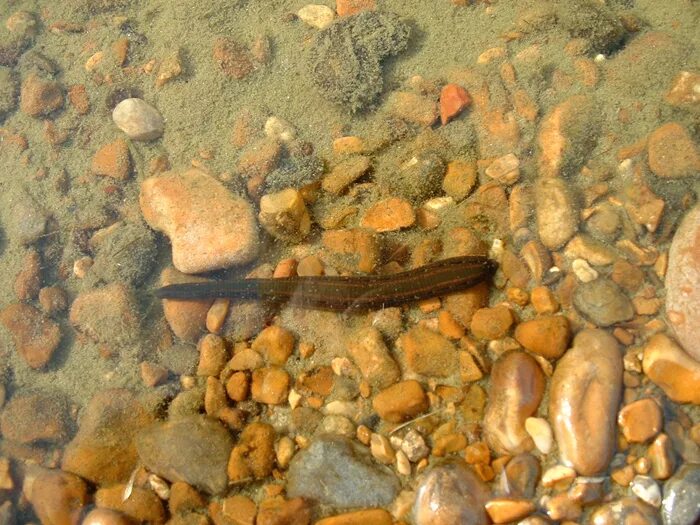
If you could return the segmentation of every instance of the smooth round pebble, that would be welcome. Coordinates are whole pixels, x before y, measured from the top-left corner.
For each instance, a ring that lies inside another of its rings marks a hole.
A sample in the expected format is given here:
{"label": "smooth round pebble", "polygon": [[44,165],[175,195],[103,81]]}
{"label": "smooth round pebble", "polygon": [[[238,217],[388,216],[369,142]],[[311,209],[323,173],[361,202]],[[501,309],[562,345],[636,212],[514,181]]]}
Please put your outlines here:
{"label": "smooth round pebble", "polygon": [[117,127],[129,136],[132,140],[147,141],[156,139],[162,136],[164,129],[164,121],[162,116],[158,110],[143,100],[138,98],[129,98],[120,102],[114,109],[112,115],[113,120]]}

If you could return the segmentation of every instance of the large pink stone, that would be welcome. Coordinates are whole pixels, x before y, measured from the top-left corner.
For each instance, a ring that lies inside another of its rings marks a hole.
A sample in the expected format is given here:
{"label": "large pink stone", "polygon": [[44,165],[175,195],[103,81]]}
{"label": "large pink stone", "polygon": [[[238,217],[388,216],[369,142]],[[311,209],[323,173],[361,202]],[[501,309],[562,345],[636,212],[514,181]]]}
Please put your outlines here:
{"label": "large pink stone", "polygon": [[696,360],[700,362],[700,207],[696,206],[684,218],[673,239],[669,255],[669,263],[666,278],[666,310],[669,324],[675,332],[677,338],[687,353]]}
{"label": "large pink stone", "polygon": [[141,185],[140,204],[143,215],[149,226],[166,234],[172,243],[173,265],[181,272],[190,274],[221,269],[249,262],[256,256],[258,248],[258,235],[257,224],[251,204],[243,198],[233,194],[220,182],[198,169],[191,169],[183,173],[169,172],[159,176],[146,179]]}

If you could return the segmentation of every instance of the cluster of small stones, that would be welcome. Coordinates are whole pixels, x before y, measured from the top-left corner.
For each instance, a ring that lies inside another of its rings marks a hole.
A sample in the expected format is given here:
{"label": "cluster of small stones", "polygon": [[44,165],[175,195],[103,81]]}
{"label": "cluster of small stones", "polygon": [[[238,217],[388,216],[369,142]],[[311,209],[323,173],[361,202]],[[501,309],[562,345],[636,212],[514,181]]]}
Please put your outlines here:
{"label": "cluster of small stones", "polygon": [[[158,348],[138,364],[145,390],[169,387],[157,411],[128,389],[103,390],[80,410],[52,392],[1,392],[0,509],[4,522],[29,513],[42,523],[126,524],[134,522],[231,525],[298,525],[550,523],[694,523],[700,499],[700,357],[695,342],[700,319],[696,290],[700,285],[700,240],[700,210],[692,209],[671,242],[676,212],[690,197],[669,204],[651,189],[660,181],[695,178],[700,172],[700,152],[690,128],[681,121],[664,122],[633,144],[618,148],[613,168],[583,160],[598,146],[604,114],[592,94],[606,66],[588,55],[588,42],[575,37],[566,45],[567,72],[557,69],[551,79],[554,94],[581,88],[541,115],[537,98],[518,82],[518,66],[537,61],[542,49],[535,43],[511,57],[507,44],[483,51],[472,66],[446,73],[445,82],[415,76],[388,97],[378,113],[375,137],[334,136],[327,168],[317,181],[280,188],[270,183],[284,159],[311,157],[314,147],[299,140],[294,126],[273,114],[256,127],[256,116],[243,111],[233,125],[232,144],[239,154],[234,173],[211,174],[206,165],[214,153],[203,149],[188,169],[171,170],[166,157],[153,157],[148,177],[139,178],[139,202],[124,208],[118,222],[82,217],[83,251],[68,251],[58,268],[59,282],[46,286],[41,239],[49,232],[50,220],[30,194],[17,198],[12,208],[23,220],[5,226],[9,238],[25,247],[24,263],[14,282],[15,301],[0,309],[0,317],[26,367],[49,374],[69,322],[79,339],[97,345],[106,360],[136,342],[141,334],[140,287],[149,272],[126,264],[155,258],[153,229],[166,235],[172,246],[172,266],[161,271],[160,284],[197,281],[197,273],[236,267],[257,260],[261,236],[268,236],[287,249],[274,265],[258,265],[247,276],[276,278],[398,271],[450,256],[486,253],[500,263],[494,281],[449,296],[374,312],[338,314],[283,308],[275,312],[254,301],[163,301],[165,328]],[[124,96],[111,110],[119,136],[95,149],[87,176],[102,181],[105,195],[122,194],[134,181],[133,147],[160,139],[168,130],[158,109],[140,97]],[[52,117],[65,110],[83,115],[93,111],[87,88],[31,73],[20,81],[19,111],[44,123],[46,140],[57,149],[69,138]],[[109,50],[94,51],[84,66],[94,83],[111,83],[115,70],[148,77],[158,90],[177,80],[182,71],[180,51],[135,67],[129,63],[129,39],[119,38]],[[252,75],[271,60],[269,43],[263,37],[246,44],[224,36],[213,42],[212,55],[224,78],[234,82]],[[376,8],[373,0],[337,0],[336,9],[307,4],[295,16],[319,32],[345,17]],[[700,106],[698,73],[678,71],[662,101],[688,117]],[[36,15],[20,10],[5,22],[20,47],[30,45],[40,26]],[[670,46],[662,33],[637,36],[615,59],[614,70],[627,67],[645,47]],[[466,122],[476,129],[475,158],[459,155],[449,141],[450,127]],[[0,138],[30,163],[25,136],[1,127]],[[80,34],[86,27],[56,20],[41,30]],[[526,14],[507,36],[509,43],[525,38],[529,20]],[[233,176],[242,179],[249,195],[234,195],[226,186]],[[60,280],[91,283],[72,298]],[[382,163],[398,151],[411,152],[390,167]],[[379,120],[401,127],[400,137],[385,131]],[[640,22],[626,19],[623,31],[636,32]],[[4,46],[0,58],[11,61],[12,46]]]}

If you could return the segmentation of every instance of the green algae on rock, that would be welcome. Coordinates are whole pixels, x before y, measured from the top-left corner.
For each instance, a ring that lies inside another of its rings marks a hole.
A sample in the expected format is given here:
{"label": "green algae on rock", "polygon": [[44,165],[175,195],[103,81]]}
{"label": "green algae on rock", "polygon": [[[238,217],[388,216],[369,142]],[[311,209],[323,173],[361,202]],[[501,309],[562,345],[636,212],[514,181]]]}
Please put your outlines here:
{"label": "green algae on rock", "polygon": [[410,33],[409,27],[395,14],[370,11],[366,11],[340,19],[316,35],[309,58],[309,63],[315,85],[326,98],[347,108],[354,112],[364,109],[372,103],[383,90],[383,75],[381,63],[386,57],[398,54],[407,47]]}

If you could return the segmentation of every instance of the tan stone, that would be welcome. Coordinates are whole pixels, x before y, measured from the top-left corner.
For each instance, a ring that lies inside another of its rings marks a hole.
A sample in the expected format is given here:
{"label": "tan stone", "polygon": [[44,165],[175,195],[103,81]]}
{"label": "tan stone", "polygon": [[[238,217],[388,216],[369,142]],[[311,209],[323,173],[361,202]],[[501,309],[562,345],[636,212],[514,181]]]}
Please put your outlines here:
{"label": "tan stone", "polygon": [[48,363],[59,344],[62,336],[59,326],[54,321],[47,317],[39,310],[32,306],[22,303],[13,303],[0,310],[0,322],[12,335],[16,350],[30,368],[40,369]]}
{"label": "tan stone", "polygon": [[49,114],[63,107],[64,101],[63,89],[59,83],[55,81],[43,79],[32,73],[22,82],[20,97],[20,109],[26,114],[33,117],[41,117]]}
{"label": "tan stone", "polygon": [[700,168],[700,152],[686,129],[678,123],[672,122],[655,129],[650,135],[648,142],[648,153],[649,167],[659,177],[672,179],[688,177],[699,174]]}
{"label": "tan stone", "polygon": [[530,500],[518,498],[505,497],[490,499],[485,506],[486,511],[494,524],[502,524],[519,521],[535,511],[535,505]]}
{"label": "tan stone", "polygon": [[493,366],[489,391],[489,399],[484,418],[484,435],[491,448],[500,454],[517,454],[534,449],[534,442],[526,430],[525,421],[536,412],[544,393],[545,379],[543,372],[534,358],[524,352],[514,351],[503,355]]}
{"label": "tan stone", "polygon": [[302,498],[295,498],[288,500],[278,497],[263,500],[260,506],[256,521],[256,525],[309,525],[311,521],[311,508],[309,503]]}
{"label": "tan stone", "polygon": [[336,11],[339,16],[350,16],[365,10],[372,10],[376,9],[376,0],[336,0]]}
{"label": "tan stone", "polygon": [[400,340],[408,367],[414,373],[430,376],[446,377],[455,373],[458,368],[458,353],[453,343],[440,334],[422,326],[416,326],[401,336]]}
{"label": "tan stone", "polygon": [[580,475],[589,476],[595,475],[607,469],[615,449],[616,419],[622,388],[622,357],[616,340],[604,331],[587,329],[577,333],[572,346],[558,362],[552,378],[550,392],[549,415],[563,464],[574,467]]}
{"label": "tan stone", "polygon": [[233,447],[229,460],[227,470],[230,481],[235,483],[249,478],[262,479],[271,474],[275,458],[274,446],[275,432],[272,426],[261,422],[255,422],[247,425],[240,436],[238,444]]}
{"label": "tan stone", "polygon": [[91,170],[93,174],[108,177],[122,181],[128,179],[131,173],[131,158],[129,152],[128,146],[122,138],[117,140],[102,147],[96,152],[92,159],[91,166]]}
{"label": "tan stone", "polygon": [[311,222],[310,216],[301,193],[291,187],[281,191],[264,195],[260,200],[260,211],[258,215],[260,223],[272,237],[289,242],[297,243],[304,239],[310,232]]}
{"label": "tan stone", "polygon": [[438,119],[438,107],[437,103],[428,98],[412,92],[406,92],[396,91],[391,94],[387,103],[387,106],[393,115],[414,124],[425,127],[431,126]]}
{"label": "tan stone", "polygon": [[663,426],[663,414],[657,402],[649,398],[645,398],[633,402],[623,407],[618,414],[618,423],[625,438],[628,442],[635,443],[643,443],[656,436]]}
{"label": "tan stone", "polygon": [[490,308],[482,308],[476,311],[471,321],[471,330],[474,336],[480,339],[494,340],[506,336],[513,323],[513,317],[509,308],[504,305],[498,305]]}
{"label": "tan stone", "polygon": [[364,509],[357,511],[341,514],[325,518],[315,522],[315,525],[392,525],[393,521],[390,513],[383,509]]}
{"label": "tan stone", "polygon": [[222,515],[230,521],[231,525],[254,525],[257,511],[257,507],[254,501],[243,495],[238,494],[225,498],[221,503],[221,507]]}
{"label": "tan stone", "polygon": [[37,516],[42,524],[53,524],[57,525],[78,523],[82,512],[88,501],[88,488],[84,481],[77,476],[58,470],[42,470],[30,484],[31,488],[28,498]]}
{"label": "tan stone", "polygon": [[230,376],[226,382],[225,388],[228,395],[233,401],[239,402],[247,399],[249,391],[249,384],[247,375],[243,372],[235,372]]}
{"label": "tan stone", "polygon": [[364,379],[377,388],[384,388],[396,382],[400,377],[400,369],[385,344],[381,332],[376,328],[370,327],[347,338],[348,353],[360,370]]}
{"label": "tan stone", "polygon": [[369,157],[363,156],[355,156],[344,160],[335,166],[322,180],[322,189],[325,191],[335,195],[339,195],[349,186],[369,171],[370,167],[370,161]]}
{"label": "tan stone", "polygon": [[642,364],[644,372],[650,380],[656,384],[673,400],[679,403],[689,403],[700,404],[700,364],[689,356],[670,338],[664,334],[656,334],[650,338],[644,349],[644,355]]}
{"label": "tan stone", "polygon": [[443,178],[442,188],[445,193],[457,200],[461,200],[467,197],[473,191],[478,176],[476,163],[474,162],[459,160],[455,160],[448,163],[444,179]]}
{"label": "tan stone", "polygon": [[253,400],[262,403],[275,405],[282,404],[286,402],[289,390],[290,378],[286,371],[280,368],[274,367],[255,369],[252,374],[251,395]]}
{"label": "tan stone", "polygon": [[207,334],[198,341],[199,361],[197,371],[197,375],[202,376],[218,376],[228,360],[228,356],[225,341],[221,337],[214,334]]}
{"label": "tan stone", "polygon": [[388,387],[377,394],[373,400],[372,406],[382,419],[394,423],[399,423],[416,416],[428,408],[428,400],[422,387],[416,380],[407,380]]}
{"label": "tan stone", "polygon": [[277,325],[273,325],[266,328],[256,337],[251,346],[252,349],[257,352],[272,365],[284,365],[294,349],[295,341],[294,334],[282,327]]}

